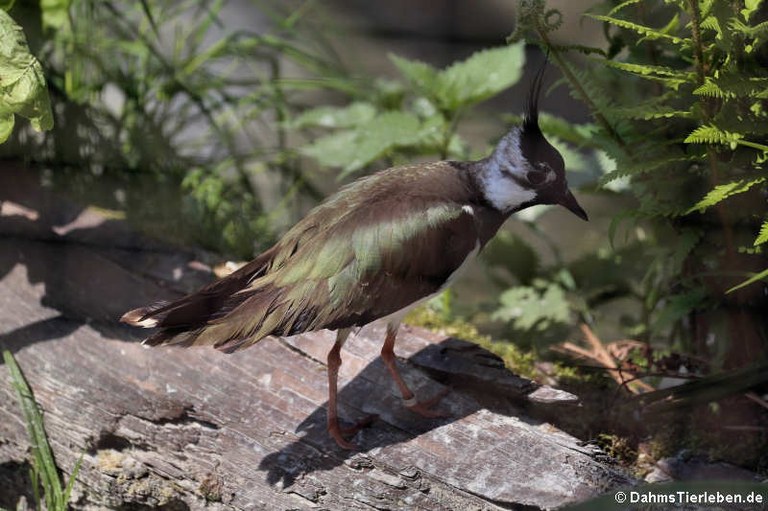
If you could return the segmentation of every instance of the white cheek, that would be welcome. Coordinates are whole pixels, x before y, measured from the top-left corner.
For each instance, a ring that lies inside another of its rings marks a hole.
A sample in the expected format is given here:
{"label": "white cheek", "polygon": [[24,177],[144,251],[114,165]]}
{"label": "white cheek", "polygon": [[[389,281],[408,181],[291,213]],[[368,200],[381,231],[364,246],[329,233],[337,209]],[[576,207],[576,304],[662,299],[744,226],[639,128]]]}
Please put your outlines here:
{"label": "white cheek", "polygon": [[507,211],[513,209],[526,202],[533,200],[536,196],[535,192],[522,188],[514,181],[499,174],[497,174],[486,181],[485,191],[486,199],[496,208],[502,211]]}

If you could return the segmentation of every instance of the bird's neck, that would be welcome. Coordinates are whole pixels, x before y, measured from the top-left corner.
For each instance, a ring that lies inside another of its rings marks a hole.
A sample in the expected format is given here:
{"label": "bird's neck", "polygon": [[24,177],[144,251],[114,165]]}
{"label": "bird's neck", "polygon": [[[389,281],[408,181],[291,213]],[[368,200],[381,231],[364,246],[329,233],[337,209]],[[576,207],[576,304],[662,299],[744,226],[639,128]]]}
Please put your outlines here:
{"label": "bird's neck", "polygon": [[[502,213],[508,214],[518,210],[535,200],[536,196],[535,192],[522,186],[519,182],[524,180],[527,165],[520,149],[520,134],[519,129],[515,128],[502,138],[492,154],[485,159],[478,162],[475,169],[475,179],[481,193],[487,202]],[[519,179],[514,179],[515,174]]]}

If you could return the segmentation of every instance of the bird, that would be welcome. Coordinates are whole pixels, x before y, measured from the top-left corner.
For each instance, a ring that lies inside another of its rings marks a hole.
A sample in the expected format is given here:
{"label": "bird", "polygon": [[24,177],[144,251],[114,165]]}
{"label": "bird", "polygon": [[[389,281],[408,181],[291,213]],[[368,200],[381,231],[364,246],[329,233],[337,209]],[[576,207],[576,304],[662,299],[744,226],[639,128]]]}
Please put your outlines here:
{"label": "bird", "polygon": [[538,204],[561,205],[585,221],[589,218],[568,187],[563,157],[542,135],[538,108],[544,65],[531,83],[522,120],[501,138],[490,155],[477,161],[441,161],[397,166],[363,177],[340,189],[293,226],[274,245],[235,272],[173,302],[160,302],[125,312],[120,321],[135,326],[160,329],[144,340],[144,345],[210,346],[228,354],[251,346],[268,336],[289,336],[323,329],[336,330],[335,342],[327,355],[328,392],[327,431],[342,449],[357,449],[349,439],[372,420],[368,416],[349,428],[341,428],[337,410],[337,382],[342,348],[352,330],[379,320],[386,322],[386,333],[380,355],[401,394],[404,406],[423,417],[443,417],[435,408],[443,394],[420,402],[398,372],[394,347],[399,326],[407,311],[443,291],[477,255],[512,214]]}

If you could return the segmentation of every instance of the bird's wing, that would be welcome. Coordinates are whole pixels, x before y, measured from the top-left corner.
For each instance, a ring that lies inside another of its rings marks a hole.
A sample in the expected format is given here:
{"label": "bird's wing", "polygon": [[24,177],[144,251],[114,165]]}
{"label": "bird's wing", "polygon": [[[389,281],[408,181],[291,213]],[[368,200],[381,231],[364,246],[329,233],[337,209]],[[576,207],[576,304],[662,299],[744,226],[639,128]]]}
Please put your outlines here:
{"label": "bird's wing", "polygon": [[289,335],[325,328],[333,329],[365,324],[393,313],[439,290],[478,245],[478,237],[472,210],[459,203],[428,199],[403,201],[390,197],[375,205],[355,204],[339,216],[338,211],[320,209],[295,226],[273,249],[268,269],[262,273],[256,271],[249,282],[221,303],[218,312],[197,328],[159,324],[165,329],[146,341],[150,344],[210,345],[227,352],[247,347],[268,335]]}

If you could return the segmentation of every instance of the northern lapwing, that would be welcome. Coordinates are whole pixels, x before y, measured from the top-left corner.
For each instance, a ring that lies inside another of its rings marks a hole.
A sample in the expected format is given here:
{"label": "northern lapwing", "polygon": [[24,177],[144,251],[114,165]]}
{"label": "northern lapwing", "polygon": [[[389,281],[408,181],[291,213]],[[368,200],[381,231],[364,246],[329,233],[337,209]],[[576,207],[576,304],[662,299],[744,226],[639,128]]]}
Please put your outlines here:
{"label": "northern lapwing", "polygon": [[359,179],[326,200],[295,225],[275,245],[232,274],[172,303],[162,302],[127,312],[120,321],[137,326],[160,329],[143,342],[147,345],[210,346],[228,353],[249,347],[267,336],[287,336],[323,329],[337,330],[336,340],[327,357],[329,388],[327,423],[329,433],[342,448],[351,449],[356,447],[344,437],[353,433],[369,421],[362,421],[352,428],[341,429],[337,413],[337,378],[341,360],[340,352],[351,330],[383,318],[387,325],[381,357],[400,390],[406,408],[430,418],[443,415],[431,408],[441,396],[428,401],[418,401],[398,372],[393,348],[400,322],[408,310],[445,289],[513,213],[538,204],[560,204],[584,220],[588,217],[568,188],[563,158],[543,135],[538,122],[538,100],[543,72],[538,73],[532,84],[523,122],[506,133],[488,158],[472,162],[443,161],[394,167]]}

